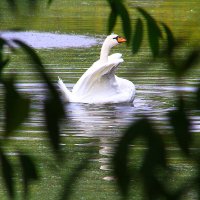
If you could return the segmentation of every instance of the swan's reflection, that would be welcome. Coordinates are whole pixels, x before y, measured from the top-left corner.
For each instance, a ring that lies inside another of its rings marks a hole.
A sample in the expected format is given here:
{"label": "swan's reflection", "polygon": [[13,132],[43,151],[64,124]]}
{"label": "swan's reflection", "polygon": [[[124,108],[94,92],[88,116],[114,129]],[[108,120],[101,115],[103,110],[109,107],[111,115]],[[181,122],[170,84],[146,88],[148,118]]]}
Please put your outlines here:
{"label": "swan's reflection", "polygon": [[[66,111],[68,114],[68,121],[69,119],[68,129],[70,125],[70,133],[73,128],[73,135],[80,137],[91,137],[99,140],[98,142],[100,158],[98,160],[100,164],[100,169],[106,171],[111,169],[110,164],[110,159],[113,152],[114,146],[115,143],[124,130],[127,125],[131,123],[134,119],[134,115],[135,107],[132,105],[122,104],[102,105],[84,104],[80,104],[70,103],[66,105]],[[113,177],[104,177],[105,180],[111,180]]]}
{"label": "swan's reflection", "polygon": [[114,137],[119,136],[120,132],[120,130],[127,126],[127,125],[133,121],[133,114],[135,109],[133,105],[125,105],[121,104],[111,105],[102,105],[84,104],[80,104],[70,103],[66,105],[66,111],[68,114],[68,120],[70,120],[70,124],[68,125],[73,126],[73,128],[77,131],[73,133],[76,135],[88,137],[100,137],[98,136],[105,137]]}

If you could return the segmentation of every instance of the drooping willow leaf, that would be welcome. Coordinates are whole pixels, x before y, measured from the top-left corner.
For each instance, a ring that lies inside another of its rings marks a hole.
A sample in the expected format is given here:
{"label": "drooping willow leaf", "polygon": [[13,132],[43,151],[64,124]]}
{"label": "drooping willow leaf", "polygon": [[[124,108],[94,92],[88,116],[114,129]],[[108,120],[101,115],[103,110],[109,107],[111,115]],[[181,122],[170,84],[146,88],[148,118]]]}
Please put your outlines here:
{"label": "drooping willow leaf", "polygon": [[24,188],[24,195],[27,199],[28,192],[28,188],[31,182],[39,179],[38,171],[36,167],[36,165],[32,158],[28,155],[22,154],[24,153],[19,152],[19,158],[21,166],[22,172],[22,177]]}
{"label": "drooping willow leaf", "polygon": [[162,25],[164,28],[165,32],[167,36],[167,45],[168,43],[167,51],[168,55],[172,55],[175,45],[176,44],[174,36],[172,32],[168,26],[164,23],[162,23]]}
{"label": "drooping willow leaf", "polygon": [[120,6],[120,11],[119,13],[122,20],[122,23],[123,31],[128,43],[129,43],[131,34],[131,23],[130,18],[128,12],[128,11],[123,3],[122,3],[118,6]]}
{"label": "drooping willow leaf", "polygon": [[196,103],[197,109],[199,109],[200,111],[200,84],[196,92]]}
{"label": "drooping willow leaf", "polygon": [[40,58],[33,49],[24,43],[18,40],[14,40],[14,42],[20,46],[26,52],[30,59],[34,64],[34,66],[36,69],[40,74],[42,78],[47,85],[48,91],[49,91],[46,99],[44,105],[45,119],[46,125],[48,132],[48,136],[52,145],[54,152],[59,153],[60,131],[60,122],[63,117],[64,119],[65,114],[64,107],[61,100],[59,95],[58,92],[45,71],[45,69]]}
{"label": "drooping willow leaf", "polygon": [[85,158],[75,167],[77,168],[73,169],[71,173],[67,177],[65,181],[64,187],[59,199],[62,200],[70,199],[71,195],[73,191],[74,184],[77,180],[83,173],[83,169],[84,171],[87,167],[89,163],[89,156]]}
{"label": "drooping willow leaf", "polygon": [[138,52],[141,46],[143,38],[143,30],[144,32],[143,27],[143,23],[141,19],[139,18],[136,23],[135,30],[133,37],[132,46],[132,52],[135,54]]}
{"label": "drooping willow leaf", "polygon": [[[163,188],[163,184],[157,180],[156,176],[154,173],[154,169],[158,167],[166,168],[165,147],[161,137],[153,128],[149,120],[144,118],[139,120],[131,125],[127,130],[120,140],[113,157],[114,170],[114,174],[117,178],[117,181],[121,192],[124,197],[127,197],[130,186],[131,179],[133,178],[129,167],[128,159],[130,144],[133,144],[138,137],[142,137],[147,143],[147,150],[142,163],[143,163],[140,170],[143,174],[144,181],[147,192],[149,187],[153,188],[153,186],[158,189],[154,192],[162,193]],[[147,183],[148,176],[152,178]],[[152,186],[152,182],[154,185]],[[160,192],[159,190],[160,187]]]}
{"label": "drooping willow leaf", "polygon": [[9,6],[9,7],[13,12],[17,12],[17,4],[15,0],[7,0],[7,2]]}
{"label": "drooping willow leaf", "polygon": [[115,26],[117,19],[117,13],[112,10],[111,11],[109,16],[108,25],[108,34],[110,34],[113,30]]}
{"label": "drooping willow leaf", "polygon": [[0,37],[0,76],[1,78],[1,74],[6,65],[9,63],[10,59],[11,58],[4,58],[5,56],[4,52],[3,54],[4,50],[4,47],[7,46],[12,50],[13,50],[12,46],[10,45],[8,41],[3,38]]}
{"label": "drooping willow leaf", "polygon": [[128,12],[128,11],[125,6],[121,0],[108,0],[109,6],[110,4],[111,11],[108,22],[109,26],[108,27],[110,33],[113,30],[116,23],[116,20],[118,16],[121,18],[122,22],[122,26],[124,34],[128,42],[130,41],[131,29],[131,23],[130,18]]}
{"label": "drooping willow leaf", "polygon": [[148,35],[149,46],[150,46],[153,56],[156,57],[159,55],[159,51],[160,47],[159,46],[159,41],[161,37],[162,39],[162,33],[159,26],[158,25],[155,19],[147,12],[143,9],[141,8],[137,8],[139,12],[143,15],[147,23]]}
{"label": "drooping willow leaf", "polygon": [[185,111],[184,105],[184,101],[180,98],[178,103],[179,103],[177,110],[171,111],[169,114],[170,120],[176,140],[183,152],[187,155],[188,155],[190,151],[189,149],[191,142],[192,136],[190,130],[191,123]]}
{"label": "drooping willow leaf", "polygon": [[7,157],[2,151],[0,148],[0,167],[2,171],[2,176],[5,183],[6,188],[8,192],[10,199],[13,199],[15,195],[14,178],[13,180],[14,176],[14,172],[13,167]]}
{"label": "drooping willow leaf", "polygon": [[193,50],[192,50],[183,62],[181,67],[180,67],[182,75],[183,74],[184,74],[190,69],[195,66],[195,65],[198,61],[200,56],[200,50],[196,49],[198,50],[195,49]]}
{"label": "drooping willow leaf", "polygon": [[56,153],[60,154],[60,130],[61,120],[64,116],[63,107],[61,106],[59,98],[56,98],[50,94],[49,93],[49,97],[45,99],[44,105],[45,121],[48,132],[47,133],[54,151]]}
{"label": "drooping willow leaf", "polygon": [[15,84],[14,79],[9,79],[11,80],[6,80],[4,81],[5,91],[5,135],[9,135],[12,131],[16,130],[24,121],[28,116],[30,108],[30,99],[26,98],[21,94],[19,93],[15,87],[14,82]]}

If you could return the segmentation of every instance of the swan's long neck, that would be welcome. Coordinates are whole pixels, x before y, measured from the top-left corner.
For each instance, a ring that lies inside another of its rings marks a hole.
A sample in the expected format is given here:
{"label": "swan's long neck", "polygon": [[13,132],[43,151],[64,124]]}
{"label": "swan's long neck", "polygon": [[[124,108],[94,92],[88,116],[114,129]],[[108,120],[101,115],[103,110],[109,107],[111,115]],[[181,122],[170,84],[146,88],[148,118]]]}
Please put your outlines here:
{"label": "swan's long neck", "polygon": [[106,42],[104,42],[101,49],[100,57],[100,61],[103,62],[107,62],[108,60],[108,56],[110,52],[110,50],[112,47]]}

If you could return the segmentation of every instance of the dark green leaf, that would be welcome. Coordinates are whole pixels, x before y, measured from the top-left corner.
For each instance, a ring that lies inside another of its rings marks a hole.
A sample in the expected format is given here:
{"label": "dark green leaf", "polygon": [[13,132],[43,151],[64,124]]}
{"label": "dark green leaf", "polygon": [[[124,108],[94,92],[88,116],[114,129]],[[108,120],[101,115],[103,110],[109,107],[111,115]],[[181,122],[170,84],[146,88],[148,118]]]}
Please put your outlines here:
{"label": "dark green leaf", "polygon": [[110,34],[113,30],[117,20],[117,16],[119,15],[119,11],[118,4],[117,2],[119,1],[108,0],[108,2],[110,6],[111,10],[108,21],[108,34]]}
{"label": "dark green leaf", "polygon": [[12,12],[14,14],[18,14],[23,13],[27,14],[31,12],[35,12],[37,9],[37,5],[38,7],[39,1],[37,0],[6,0],[6,1],[8,4],[9,8]]}
{"label": "dark green leaf", "polygon": [[120,14],[122,21],[123,31],[128,43],[129,43],[131,34],[131,23],[130,18],[128,12],[126,8],[122,3],[121,5]]}
{"label": "dark green leaf", "polygon": [[183,152],[187,155],[189,154],[189,149],[191,142],[192,136],[190,130],[190,122],[184,109],[184,102],[181,98],[178,103],[178,107],[176,110],[172,111],[169,113],[170,121],[171,124],[177,141],[179,145]]}
{"label": "dark green leaf", "polygon": [[0,77],[1,75],[1,74],[4,68],[8,63],[10,60],[9,58],[4,58],[4,56],[3,49],[5,45],[10,46],[8,47],[12,48],[10,45],[5,39],[1,38],[0,39]]}
{"label": "dark green leaf", "polygon": [[108,34],[110,34],[113,30],[116,23],[117,17],[116,11],[115,13],[113,10],[112,10],[109,17],[108,26]]}
{"label": "dark green leaf", "polygon": [[199,86],[196,93],[196,103],[197,101],[196,105],[197,103],[197,109],[200,109],[200,86]]}
{"label": "dark green leaf", "polygon": [[187,57],[185,58],[184,58],[180,61],[181,60],[177,60],[180,62],[177,62],[175,63],[176,60],[174,59],[169,60],[174,62],[171,64],[170,62],[171,66],[171,67],[175,73],[178,78],[179,78],[185,75],[188,71],[189,70],[193,67],[199,62],[200,51],[199,49],[195,49],[191,51],[190,51],[188,55],[184,57]]}
{"label": "dark green leaf", "polygon": [[5,185],[8,191],[8,193],[11,199],[13,199],[15,195],[14,183],[13,178],[14,178],[13,175],[13,171],[14,171],[12,166],[10,162],[1,150],[0,151],[0,166],[2,169],[2,176],[5,183]]}
{"label": "dark green leaf", "polygon": [[48,5],[50,6],[52,4],[53,0],[48,0]]}
{"label": "dark green leaf", "polygon": [[29,155],[25,155],[21,153],[20,152],[19,156],[22,172],[23,183],[24,187],[24,193],[26,198],[28,194],[28,187],[32,181],[38,180],[39,178],[38,172],[35,164],[33,160]]}
{"label": "dark green leaf", "polygon": [[143,15],[147,23],[148,33],[148,38],[150,47],[154,57],[157,57],[159,54],[159,39],[162,38],[162,33],[158,25],[157,24],[156,20],[147,12],[143,9],[141,8],[137,8],[139,12]]}
{"label": "dark green leaf", "polygon": [[16,39],[12,41],[14,42],[18,45],[26,52],[29,57],[31,62],[33,62],[33,64],[36,64],[34,66],[36,69],[37,70],[41,73],[40,74],[46,83],[49,83],[50,81],[48,77],[45,72],[42,62],[40,58],[35,51],[35,50],[30,47],[22,41],[18,40],[17,41]]}
{"label": "dark green leaf", "polygon": [[50,90],[53,95],[55,95],[55,98],[59,98],[58,95],[57,91],[52,83],[50,79],[45,71],[45,69],[40,58],[37,54],[34,49],[33,49],[23,42],[19,40],[12,40],[18,45],[26,52],[29,57],[31,62],[33,62],[35,68],[40,74],[42,78],[47,85],[48,89]]}
{"label": "dark green leaf", "polygon": [[7,59],[6,59],[2,61],[0,61],[0,77],[1,77],[3,69],[4,69],[5,66],[6,68],[6,64],[7,66],[10,60],[9,58]]}
{"label": "dark green leaf", "polygon": [[60,197],[60,200],[65,200],[70,199],[70,197],[72,193],[74,190],[74,184],[75,184],[77,180],[77,178],[78,180],[83,173],[83,169],[84,171],[87,167],[89,163],[89,158],[84,158],[86,159],[83,159],[79,165],[75,168],[69,176],[67,176],[64,186],[62,193]]}
{"label": "dark green leaf", "polygon": [[131,29],[131,25],[130,18],[128,12],[126,8],[122,2],[121,0],[117,0],[113,1],[114,0],[108,0],[109,4],[111,8],[111,13],[109,19],[109,32],[112,31],[116,22],[117,16],[121,16],[120,17],[122,21],[123,31],[126,38],[128,42],[130,41]]}
{"label": "dark green leaf", "polygon": [[198,172],[196,178],[196,183],[195,184],[197,185],[198,199],[200,199],[200,158],[199,156],[196,160],[198,164],[197,168]]}
{"label": "dark green leaf", "polygon": [[143,24],[141,19],[137,19],[135,30],[134,36],[133,36],[132,51],[134,54],[138,52],[141,46],[143,38]]}
{"label": "dark green leaf", "polygon": [[162,23],[163,26],[166,34],[167,36],[167,41],[168,45],[167,50],[168,55],[172,55],[174,48],[176,44],[174,43],[176,43],[175,40],[174,36],[172,32],[168,26],[164,23]]}
{"label": "dark green leaf", "polygon": [[45,117],[46,126],[48,131],[48,136],[55,153],[60,153],[60,128],[61,120],[64,116],[65,114],[61,103],[59,98],[56,98],[50,94],[49,96],[50,97],[46,99],[44,107]]}
{"label": "dark green leaf", "polygon": [[52,146],[56,153],[61,152],[59,151],[60,135],[60,121],[65,115],[65,113],[63,105],[59,95],[55,87],[54,87],[45,71],[44,67],[41,60],[34,50],[24,43],[18,40],[14,40],[14,42],[21,46],[28,55],[29,56],[31,61],[34,63],[34,67],[39,71],[41,76],[47,85],[49,92],[49,98],[46,98],[44,112],[45,110],[45,119],[48,132],[48,135],[51,142]]}
{"label": "dark green leaf", "polygon": [[181,67],[182,72],[181,70],[181,72],[182,74],[186,72],[194,66],[197,62],[199,60],[200,52],[199,50],[194,50],[192,51],[191,51],[186,59],[183,63]]}
{"label": "dark green leaf", "polygon": [[17,5],[15,0],[7,0],[7,2],[10,8],[13,12],[17,12]]}
{"label": "dark green leaf", "polygon": [[22,96],[16,89],[14,84],[14,80],[11,79],[11,80],[4,81],[5,91],[5,128],[6,134],[10,134],[11,132],[16,130],[24,121],[28,116],[30,105],[30,100]]}
{"label": "dark green leaf", "polygon": [[129,145],[133,143],[136,138],[141,137],[142,137],[147,141],[148,147],[145,158],[143,167],[141,168],[145,169],[146,176],[151,175],[154,170],[157,166],[166,167],[165,152],[165,148],[162,139],[159,134],[156,133],[153,128],[149,120],[144,118],[132,124],[128,129],[120,140],[115,152],[113,159],[114,167],[114,173],[117,178],[117,181],[120,189],[124,197],[127,197],[129,188],[130,188],[131,172],[128,166],[128,159]]}
{"label": "dark green leaf", "polygon": [[130,179],[131,173],[129,169],[128,168],[128,154],[129,146],[134,140],[137,136],[137,131],[135,134],[135,129],[137,129],[137,124],[133,124],[133,125],[129,127],[123,136],[120,140],[119,143],[116,148],[115,151],[113,159],[114,171],[114,176],[118,177],[117,178],[117,182],[119,186],[119,188],[121,192],[124,197],[127,197],[130,186]]}

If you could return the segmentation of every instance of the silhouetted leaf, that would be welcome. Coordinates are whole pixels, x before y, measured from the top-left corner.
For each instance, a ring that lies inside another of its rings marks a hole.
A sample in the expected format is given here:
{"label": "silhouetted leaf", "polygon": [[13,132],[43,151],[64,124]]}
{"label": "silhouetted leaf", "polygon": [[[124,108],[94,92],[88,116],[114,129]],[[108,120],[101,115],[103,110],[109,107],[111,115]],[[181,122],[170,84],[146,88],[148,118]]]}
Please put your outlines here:
{"label": "silhouetted leaf", "polygon": [[12,13],[16,15],[17,14],[24,13],[28,13],[37,11],[37,6],[39,5],[39,1],[37,0],[5,0],[8,4],[9,8],[12,12]]}
{"label": "silhouetted leaf", "polygon": [[56,98],[50,94],[49,98],[46,99],[44,107],[45,119],[46,125],[48,132],[49,133],[47,133],[54,151],[56,153],[60,153],[60,128],[61,120],[64,116],[65,114],[61,103],[59,98]]}
{"label": "silhouetted leaf", "polygon": [[15,13],[17,12],[17,5],[15,0],[7,0],[7,2],[11,10]]}
{"label": "silhouetted leaf", "polygon": [[200,109],[200,86],[199,86],[196,93],[196,96],[197,108]]}
{"label": "silhouetted leaf", "polygon": [[135,28],[135,32],[133,38],[132,47],[132,51],[134,54],[138,52],[141,46],[143,38],[143,24],[141,19],[137,19],[136,25]]}
{"label": "silhouetted leaf", "polygon": [[176,110],[172,111],[169,113],[170,121],[171,124],[177,141],[179,145],[183,152],[187,155],[189,154],[189,149],[191,142],[192,136],[190,130],[190,121],[184,109],[184,102],[181,98],[178,103],[178,107]]}
{"label": "silhouetted leaf", "polygon": [[145,172],[146,176],[151,175],[155,168],[159,167],[158,166],[162,167],[166,167],[165,150],[164,144],[160,135],[155,132],[149,120],[144,118],[132,124],[127,130],[123,136],[120,140],[113,157],[114,169],[114,173],[117,178],[117,181],[120,189],[124,197],[127,197],[130,185],[131,176],[131,172],[129,168],[128,167],[128,157],[129,145],[132,144],[137,137],[142,137],[146,140],[148,145],[148,149],[146,152],[144,160],[144,164],[141,169],[145,169]]}
{"label": "silhouetted leaf", "polygon": [[14,184],[13,177],[13,167],[10,162],[4,154],[0,148],[0,166],[2,170],[2,176],[5,183],[6,188],[8,191],[9,196],[12,200],[14,198],[15,194]]}
{"label": "silhouetted leaf", "polygon": [[27,56],[29,56],[30,60],[34,65],[35,63],[34,68],[35,66],[36,70],[40,72],[40,74],[46,83],[51,85],[50,81],[48,77],[45,72],[45,70],[43,66],[42,62],[40,58],[35,51],[35,50],[22,41],[15,39],[12,41],[14,42],[18,45],[26,52]]}
{"label": "silhouetted leaf", "polygon": [[181,67],[181,75],[188,71],[190,69],[196,64],[198,60],[200,55],[200,51],[198,50],[194,50],[190,52],[186,59],[183,63]]}
{"label": "silhouetted leaf", "polygon": [[[47,85],[48,88],[55,97],[55,98],[59,98],[58,92],[57,91],[52,83],[50,79],[45,71],[45,69],[40,58],[37,54],[34,49],[30,47],[26,44],[23,42],[19,40],[13,40],[16,44],[20,46],[27,54],[34,65],[33,65],[35,68],[40,74],[42,78]],[[61,101],[60,102],[61,104]]]}
{"label": "silhouetted leaf", "polygon": [[130,18],[128,12],[126,8],[122,2],[121,0],[108,0],[109,6],[110,4],[111,12],[109,19],[109,31],[110,33],[113,29],[116,23],[117,16],[121,16],[120,17],[122,21],[122,25],[124,34],[128,42],[130,41],[131,29],[131,25]]}
{"label": "silhouetted leaf", "polygon": [[111,10],[108,21],[108,34],[110,34],[113,30],[115,26],[117,19],[117,18],[119,14],[118,1],[108,0],[108,2],[110,6]]}
{"label": "silhouetted leaf", "polygon": [[115,12],[112,10],[109,16],[108,25],[108,34],[109,34],[113,31],[115,24],[116,24],[117,16],[116,12]]}
{"label": "silhouetted leaf", "polygon": [[3,49],[5,45],[10,46],[8,47],[12,48],[6,40],[2,38],[0,38],[0,77],[1,75],[1,74],[4,68],[8,63],[10,60],[9,58],[4,58],[4,56]]}
{"label": "silhouetted leaf", "polygon": [[9,79],[11,80],[4,81],[5,91],[5,128],[6,134],[10,134],[10,133],[18,128],[24,121],[28,116],[29,112],[30,104],[30,100],[24,97],[16,90],[13,79]]}
{"label": "silhouetted leaf", "polygon": [[10,59],[6,59],[2,61],[0,61],[0,78],[2,74],[2,72],[5,66],[9,63]]}
{"label": "silhouetted leaf", "polygon": [[59,153],[60,131],[60,123],[61,119],[65,116],[65,113],[63,105],[59,95],[56,89],[52,83],[51,82],[47,74],[46,73],[41,60],[34,50],[30,47],[24,43],[18,40],[14,40],[15,44],[16,43],[23,48],[30,58],[31,61],[35,64],[34,67],[39,71],[41,76],[47,85],[49,91],[49,95],[48,98],[46,98],[44,110],[45,114],[45,120],[49,138],[51,142],[53,148],[56,153]]}
{"label": "silhouetted leaf", "polygon": [[48,0],[48,6],[50,6],[52,4],[53,0]]}
{"label": "silhouetted leaf", "polygon": [[137,124],[132,124],[127,130],[120,140],[119,143],[116,148],[115,151],[113,159],[114,170],[114,174],[117,178],[117,182],[121,191],[122,194],[125,198],[128,194],[128,193],[130,185],[131,173],[129,168],[128,170],[128,150],[130,143],[134,141],[134,140],[137,136],[137,131],[135,134],[135,129],[137,129]]}
{"label": "silhouetted leaf", "polygon": [[196,160],[198,165],[197,166],[197,172],[196,181],[195,185],[197,185],[196,189],[197,188],[198,195],[198,199],[200,199],[200,157],[197,157]]}
{"label": "silhouetted leaf", "polygon": [[123,31],[128,43],[130,42],[131,30],[131,23],[129,15],[127,10],[125,6],[123,6],[125,5],[121,3],[119,6],[120,6],[119,10],[120,9],[119,15],[120,14],[122,21]]}
{"label": "silhouetted leaf", "polygon": [[[191,51],[190,51],[188,55],[187,55],[181,60],[182,59],[177,60],[176,58],[172,58],[172,57],[169,59],[168,60],[170,68],[174,71],[177,78],[179,78],[185,75],[188,71],[189,70],[196,65],[199,61],[200,54],[200,50],[199,49],[195,49]],[[181,43],[181,41],[178,42]]]}
{"label": "silhouetted leaf", "polygon": [[173,34],[169,27],[164,23],[162,23],[163,26],[166,34],[167,36],[167,41],[168,45],[167,50],[168,55],[172,55],[175,45],[176,42],[175,41],[174,35]]}
{"label": "silhouetted leaf", "polygon": [[162,33],[158,25],[157,24],[156,20],[143,9],[141,8],[137,8],[139,12],[143,15],[146,20],[147,24],[148,32],[148,39],[150,47],[154,57],[157,57],[159,54],[159,39],[162,38]]}
{"label": "silhouetted leaf", "polygon": [[19,156],[22,172],[23,183],[24,187],[24,194],[26,198],[28,194],[28,187],[32,181],[38,180],[39,178],[38,172],[35,164],[33,160],[29,155],[25,155],[21,153],[20,152]]}
{"label": "silhouetted leaf", "polygon": [[83,174],[83,169],[84,171],[87,167],[89,163],[89,157],[84,159],[83,159],[79,165],[72,171],[70,175],[67,176],[62,193],[60,197],[60,200],[65,200],[70,199],[70,197],[72,193],[74,190],[74,185],[79,177]]}

